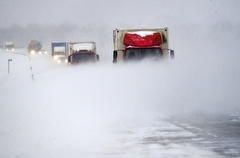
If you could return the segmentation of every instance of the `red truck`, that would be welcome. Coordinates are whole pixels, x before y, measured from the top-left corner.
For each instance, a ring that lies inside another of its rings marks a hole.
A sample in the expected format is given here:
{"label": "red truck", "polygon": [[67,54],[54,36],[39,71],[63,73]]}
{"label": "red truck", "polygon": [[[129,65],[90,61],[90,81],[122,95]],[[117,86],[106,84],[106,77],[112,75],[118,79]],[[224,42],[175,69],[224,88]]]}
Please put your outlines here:
{"label": "red truck", "polygon": [[127,29],[121,30],[117,29],[113,30],[113,42],[114,46],[113,55],[113,63],[119,62],[122,61],[126,61],[139,60],[148,58],[153,59],[164,59],[169,58],[170,55],[173,59],[174,57],[174,50],[170,49],[169,48],[169,44],[168,29],[167,27],[165,28],[159,28],[131,29]]}
{"label": "red truck", "polygon": [[67,47],[70,55],[68,57],[68,62],[69,64],[73,64],[89,62],[95,62],[99,61],[99,56],[100,55],[96,54],[96,43],[94,42],[69,42]]}

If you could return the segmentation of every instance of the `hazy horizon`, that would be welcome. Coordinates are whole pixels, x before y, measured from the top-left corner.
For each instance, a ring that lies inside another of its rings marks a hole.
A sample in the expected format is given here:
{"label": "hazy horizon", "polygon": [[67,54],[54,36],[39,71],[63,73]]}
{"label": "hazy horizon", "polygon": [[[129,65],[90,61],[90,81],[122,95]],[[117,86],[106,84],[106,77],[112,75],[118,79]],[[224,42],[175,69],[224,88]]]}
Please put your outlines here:
{"label": "hazy horizon", "polygon": [[13,25],[19,25],[25,27],[33,24],[42,25],[63,25],[67,24],[80,26],[90,26],[95,27],[103,25],[107,25],[113,27],[144,27],[169,26],[180,24],[200,24],[205,23],[206,25],[214,23],[218,21],[225,21],[231,23],[240,23],[240,19],[234,17],[239,14],[239,10],[240,2],[237,0],[226,1],[222,0],[214,0],[194,1],[190,0],[176,1],[172,0],[166,1],[161,0],[145,1],[139,1],[135,0],[127,1],[119,1],[99,0],[101,1],[93,0],[84,0],[80,1],[74,0],[69,1],[63,0],[57,1],[37,0],[33,2],[29,0],[16,1],[12,0],[0,0],[0,20],[1,28],[7,28]]}

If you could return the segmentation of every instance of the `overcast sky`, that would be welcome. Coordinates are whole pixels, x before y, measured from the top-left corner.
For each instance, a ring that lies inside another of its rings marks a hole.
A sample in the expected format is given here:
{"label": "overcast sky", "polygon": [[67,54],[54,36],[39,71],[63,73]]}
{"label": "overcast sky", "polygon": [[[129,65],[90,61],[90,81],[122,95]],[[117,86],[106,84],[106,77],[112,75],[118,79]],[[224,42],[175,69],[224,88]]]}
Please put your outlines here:
{"label": "overcast sky", "polygon": [[21,26],[26,26],[30,24],[55,25],[59,25],[67,23],[73,25],[85,26],[90,24],[93,25],[107,25],[115,27],[121,26],[138,27],[146,27],[167,26],[177,24],[183,24],[188,23],[199,24],[203,23],[210,24],[220,20],[221,21],[239,24],[240,22],[240,0],[183,0],[179,1],[171,0],[153,0],[149,1],[143,0],[114,0],[116,1],[108,0],[33,0],[0,0],[0,27],[5,28],[17,24]]}

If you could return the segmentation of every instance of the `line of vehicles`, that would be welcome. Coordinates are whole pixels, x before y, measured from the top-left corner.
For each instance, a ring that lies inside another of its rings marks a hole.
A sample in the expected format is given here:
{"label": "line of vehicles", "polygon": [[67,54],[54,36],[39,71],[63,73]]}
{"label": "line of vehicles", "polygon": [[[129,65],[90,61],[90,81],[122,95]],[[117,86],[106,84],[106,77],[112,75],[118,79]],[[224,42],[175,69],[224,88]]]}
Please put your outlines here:
{"label": "line of vehicles", "polygon": [[52,53],[53,59],[59,63],[63,62],[73,64],[81,63],[86,62],[95,62],[99,61],[99,56],[96,52],[96,43],[92,41],[88,42],[63,42],[59,41],[57,42],[53,42],[51,43]]}
{"label": "line of vehicles", "polygon": [[[164,60],[170,58],[168,57],[174,58],[174,51],[169,48],[169,36],[168,34],[169,30],[166,26],[165,28],[155,28],[133,29],[117,29],[113,30],[113,63],[123,62],[130,61],[137,61],[148,58],[154,60]],[[63,63],[74,64],[86,62],[95,62],[99,61],[99,56],[96,51],[96,44],[94,41],[80,42],[75,42],[69,41],[71,42],[61,41],[56,41],[51,43],[51,54],[54,60],[59,63]],[[37,54],[47,54],[46,50],[42,50],[42,44],[37,40],[32,40],[28,46],[28,51],[30,55]],[[11,49],[10,43],[6,43],[6,48]]]}

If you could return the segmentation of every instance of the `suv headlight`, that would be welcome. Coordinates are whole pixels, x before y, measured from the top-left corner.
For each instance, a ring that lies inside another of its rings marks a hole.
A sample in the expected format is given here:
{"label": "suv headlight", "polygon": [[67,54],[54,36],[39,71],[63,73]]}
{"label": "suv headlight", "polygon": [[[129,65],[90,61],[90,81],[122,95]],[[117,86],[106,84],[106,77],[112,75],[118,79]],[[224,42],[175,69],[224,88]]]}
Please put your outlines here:
{"label": "suv headlight", "polygon": [[31,54],[35,54],[35,51],[33,50],[30,51]]}

